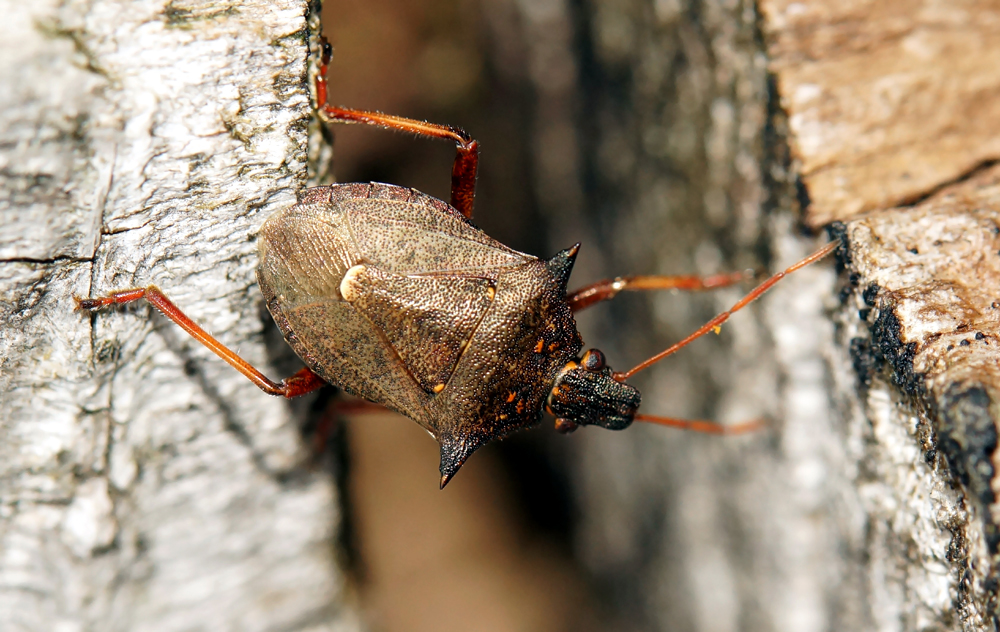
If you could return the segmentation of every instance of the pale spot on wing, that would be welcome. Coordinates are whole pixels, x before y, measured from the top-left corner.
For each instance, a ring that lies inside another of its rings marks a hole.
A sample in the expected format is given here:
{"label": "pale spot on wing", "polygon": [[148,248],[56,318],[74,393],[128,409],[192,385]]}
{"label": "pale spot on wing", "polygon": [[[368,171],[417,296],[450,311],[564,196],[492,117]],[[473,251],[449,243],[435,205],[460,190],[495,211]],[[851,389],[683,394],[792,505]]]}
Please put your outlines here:
{"label": "pale spot on wing", "polygon": [[364,265],[356,265],[347,270],[340,284],[339,290],[342,297],[348,302],[354,302],[358,295],[359,290],[358,285],[358,277],[364,274],[366,269]]}

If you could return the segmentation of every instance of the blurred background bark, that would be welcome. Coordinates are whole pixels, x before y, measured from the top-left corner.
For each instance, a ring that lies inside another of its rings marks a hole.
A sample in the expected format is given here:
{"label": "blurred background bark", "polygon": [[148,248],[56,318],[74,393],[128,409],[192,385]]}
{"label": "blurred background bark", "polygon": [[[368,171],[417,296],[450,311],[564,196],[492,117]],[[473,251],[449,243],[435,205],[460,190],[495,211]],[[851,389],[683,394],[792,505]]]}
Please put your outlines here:
{"label": "blurred background bark", "polygon": [[[354,107],[373,108],[465,126],[482,142],[483,154],[476,223],[513,247],[545,256],[578,240],[584,243],[572,285],[624,274],[689,274],[784,266],[809,252],[813,242],[797,236],[786,149],[768,123],[771,98],[764,50],[753,3],[578,2],[426,3],[328,4],[327,30],[335,46],[331,100]],[[490,484],[512,490],[529,525],[545,527],[540,540],[558,553],[581,585],[568,592],[587,607],[583,621],[559,619],[565,597],[542,593],[556,621],[575,630],[588,621],[596,629],[809,629],[823,626],[859,599],[859,588],[830,579],[844,572],[837,521],[850,522],[837,505],[848,484],[829,454],[838,444],[820,349],[832,344],[832,327],[822,318],[823,298],[832,295],[833,271],[818,267],[791,278],[772,299],[637,379],[647,412],[731,422],[767,416],[773,429],[752,437],[720,439],[639,426],[618,434],[588,429],[565,439],[545,427],[476,455],[464,477],[495,459],[509,477]],[[579,317],[585,341],[604,350],[616,369],[628,368],[684,335],[740,297],[742,288],[708,295],[627,295]],[[446,197],[450,150],[366,130],[336,129],[338,180],[387,179]],[[422,555],[405,582],[388,580],[389,568],[364,565],[373,558],[405,564],[407,546],[375,543],[368,526],[394,522],[396,538],[412,526],[413,514],[382,501],[385,483],[352,476],[359,552],[377,615],[389,609],[395,589],[428,597],[437,582],[413,580],[434,570]],[[400,462],[367,436],[378,431],[367,417],[348,427],[352,445],[376,452],[353,452],[358,461]],[[414,441],[425,450],[423,478],[433,475],[432,444],[414,432]],[[448,595],[448,603],[466,603],[470,593],[497,600],[486,588]],[[484,541],[512,530],[486,523]],[[429,518],[422,541],[439,531]],[[454,562],[442,553],[436,564],[448,570]],[[774,330],[782,336],[782,348],[775,349]]]}

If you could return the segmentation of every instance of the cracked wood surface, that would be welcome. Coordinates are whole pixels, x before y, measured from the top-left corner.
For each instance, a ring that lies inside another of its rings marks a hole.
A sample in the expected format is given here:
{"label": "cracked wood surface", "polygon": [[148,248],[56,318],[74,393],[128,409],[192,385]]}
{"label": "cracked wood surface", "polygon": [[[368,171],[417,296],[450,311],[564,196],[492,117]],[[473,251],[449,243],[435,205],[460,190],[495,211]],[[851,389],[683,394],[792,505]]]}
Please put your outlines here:
{"label": "cracked wood surface", "polygon": [[0,73],[0,425],[0,630],[340,630],[354,627],[333,545],[339,517],[336,489],[327,473],[311,469],[288,403],[268,397],[144,304],[90,315],[73,311],[73,298],[155,283],[196,321],[271,375],[276,373],[263,341],[260,302],[254,280],[256,229],[270,213],[291,204],[305,184],[310,97],[307,87],[308,6],[304,1],[111,0],[18,2],[2,1]]}
{"label": "cracked wood surface", "polygon": [[995,487],[1000,355],[997,342],[1000,301],[1000,171],[993,163],[1000,155],[996,125],[1000,117],[1000,70],[992,60],[1000,53],[999,14],[993,2],[917,0],[888,2],[809,3],[769,0],[761,3],[770,61],[795,160],[789,166],[808,223],[816,227],[841,218],[832,231],[843,240],[841,305],[835,312],[836,346],[831,350],[832,394],[842,416],[842,439],[857,518],[864,527],[864,542],[846,549],[856,556],[857,578],[865,587],[855,608],[865,628],[884,630],[948,629],[995,630],[998,624],[998,529]]}

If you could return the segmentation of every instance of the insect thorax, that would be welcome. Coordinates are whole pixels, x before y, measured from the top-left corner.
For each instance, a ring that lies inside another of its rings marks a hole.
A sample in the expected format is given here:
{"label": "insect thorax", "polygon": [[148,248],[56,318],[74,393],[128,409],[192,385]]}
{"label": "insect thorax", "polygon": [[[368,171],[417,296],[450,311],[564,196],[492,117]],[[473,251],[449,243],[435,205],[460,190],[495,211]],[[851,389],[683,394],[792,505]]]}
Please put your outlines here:
{"label": "insect thorax", "polygon": [[536,261],[504,274],[498,282],[496,300],[454,373],[446,391],[448,397],[437,401],[440,419],[450,421],[452,425],[440,427],[437,436],[442,448],[442,473],[451,468],[457,469],[472,452],[491,440],[537,423],[542,415],[545,399],[558,372],[581,351],[582,342],[570,309],[565,301],[565,287],[561,272],[571,267],[574,252],[564,251],[548,262]]}

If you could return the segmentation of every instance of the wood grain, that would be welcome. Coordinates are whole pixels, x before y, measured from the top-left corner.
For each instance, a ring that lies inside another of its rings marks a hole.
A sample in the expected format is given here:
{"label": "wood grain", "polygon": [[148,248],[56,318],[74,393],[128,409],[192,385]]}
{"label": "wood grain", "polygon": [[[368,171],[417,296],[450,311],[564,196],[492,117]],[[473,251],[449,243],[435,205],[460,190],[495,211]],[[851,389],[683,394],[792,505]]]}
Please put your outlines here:
{"label": "wood grain", "polygon": [[761,4],[771,70],[776,77],[782,106],[788,114],[795,154],[800,163],[798,171],[810,199],[807,220],[812,227],[850,218],[864,211],[895,206],[913,201],[964,175],[983,162],[1000,158],[1000,51],[1000,7],[989,0],[914,0],[830,2],[799,2],[791,0],[764,0]]}

